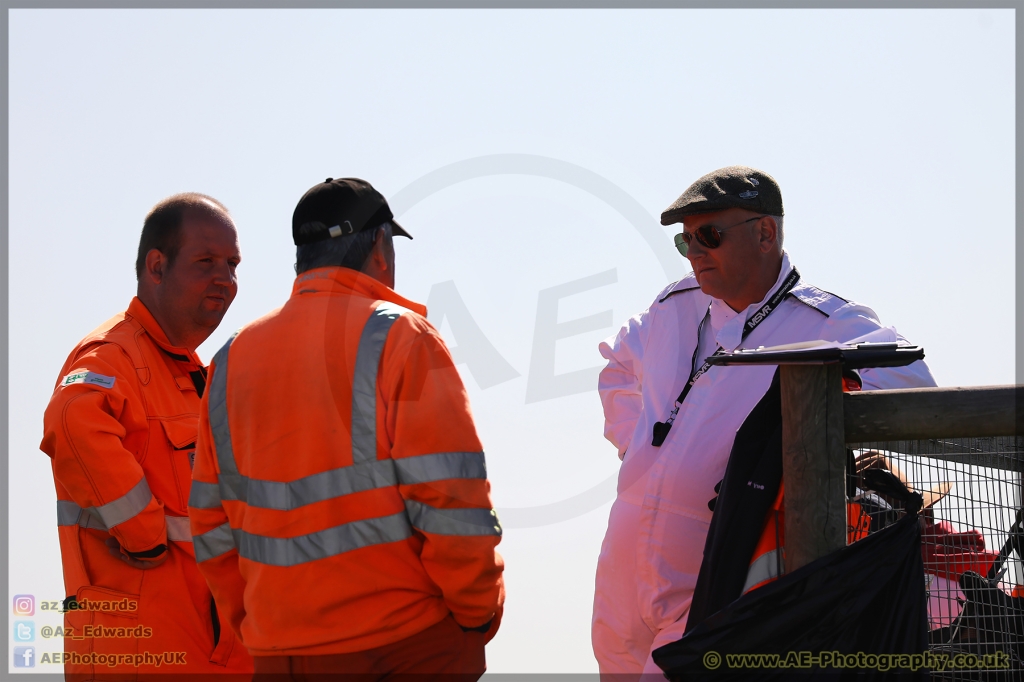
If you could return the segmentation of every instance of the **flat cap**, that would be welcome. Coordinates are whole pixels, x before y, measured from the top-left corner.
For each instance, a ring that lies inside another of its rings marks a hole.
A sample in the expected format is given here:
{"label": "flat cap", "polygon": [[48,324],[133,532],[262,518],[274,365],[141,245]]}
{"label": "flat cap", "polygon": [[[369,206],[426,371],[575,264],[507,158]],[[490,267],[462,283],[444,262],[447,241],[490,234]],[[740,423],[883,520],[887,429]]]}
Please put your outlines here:
{"label": "flat cap", "polygon": [[687,216],[735,208],[741,208],[768,215],[784,216],[781,191],[775,180],[765,172],[745,166],[728,166],[707,174],[697,180],[668,208],[661,214],[661,224],[666,225],[680,222]]}

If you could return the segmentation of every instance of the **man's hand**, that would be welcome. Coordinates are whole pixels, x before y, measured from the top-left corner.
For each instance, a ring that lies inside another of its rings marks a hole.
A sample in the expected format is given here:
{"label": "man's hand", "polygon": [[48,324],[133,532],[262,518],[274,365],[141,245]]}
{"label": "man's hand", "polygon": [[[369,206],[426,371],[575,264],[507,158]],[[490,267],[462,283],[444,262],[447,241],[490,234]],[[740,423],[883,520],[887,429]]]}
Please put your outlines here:
{"label": "man's hand", "polygon": [[502,619],[503,612],[503,608],[500,604],[497,610],[492,617],[486,624],[476,627],[468,627],[458,624],[465,634],[474,633],[479,633],[483,635],[485,644],[489,642],[495,635]]}
{"label": "man's hand", "polygon": [[160,565],[167,559],[168,553],[166,549],[157,557],[151,560],[145,561],[130,557],[123,553],[120,545],[116,538],[110,537],[105,542],[109,549],[110,554],[118,558],[133,567],[144,570],[153,568]]}

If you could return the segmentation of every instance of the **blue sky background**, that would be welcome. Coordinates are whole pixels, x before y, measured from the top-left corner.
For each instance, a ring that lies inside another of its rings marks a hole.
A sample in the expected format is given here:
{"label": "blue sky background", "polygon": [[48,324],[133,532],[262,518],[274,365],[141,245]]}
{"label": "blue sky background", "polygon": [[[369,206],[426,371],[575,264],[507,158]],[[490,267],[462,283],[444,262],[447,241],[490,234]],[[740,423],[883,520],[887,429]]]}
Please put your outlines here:
{"label": "blue sky background", "polygon": [[[198,352],[207,361],[233,330],[284,302],[293,279],[289,216],[305,189],[329,176],[363,176],[389,197],[448,164],[498,154],[531,155],[529,162],[483,161],[489,173],[441,188],[397,216],[416,238],[398,243],[398,292],[425,303],[435,286],[449,281],[488,343],[518,375],[485,388],[461,365],[487,453],[494,498],[508,529],[500,547],[507,561],[508,604],[502,631],[487,650],[490,672],[596,672],[588,638],[593,577],[619,460],[602,435],[603,417],[595,389],[526,403],[531,361],[546,337],[537,302],[545,290],[612,270],[616,281],[560,299],[557,321],[595,316],[594,329],[555,342],[555,373],[598,371],[597,343],[650,303],[664,285],[688,271],[657,216],[698,176],[724,165],[761,167],[780,181],[786,208],[786,248],[808,282],[866,304],[924,349],[935,377],[944,386],[1014,382],[1014,13],[1004,10],[11,10],[9,27],[10,423],[10,592],[57,600],[63,596],[50,464],[38,450],[42,412],[68,350],[88,331],[126,306],[135,290],[133,263],[143,216],[154,203],[173,192],[198,190],[223,200],[237,220],[243,256],[239,294],[221,327]],[[598,174],[641,207],[668,260],[658,256],[608,192],[586,192],[572,180]],[[460,325],[431,316],[453,348],[459,346]],[[558,162],[578,168],[554,179],[534,170]],[[60,642],[47,640],[37,650],[60,650]]]}

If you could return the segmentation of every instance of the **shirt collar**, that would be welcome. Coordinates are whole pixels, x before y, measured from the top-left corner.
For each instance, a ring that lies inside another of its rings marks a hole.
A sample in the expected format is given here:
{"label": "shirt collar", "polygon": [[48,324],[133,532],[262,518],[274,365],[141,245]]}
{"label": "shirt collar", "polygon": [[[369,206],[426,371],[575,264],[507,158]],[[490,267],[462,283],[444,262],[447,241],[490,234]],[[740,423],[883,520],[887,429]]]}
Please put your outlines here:
{"label": "shirt collar", "polygon": [[733,311],[724,301],[712,297],[711,310],[711,325],[717,342],[724,349],[728,351],[735,350],[741,344],[744,325],[752,313],[763,306],[766,301],[778,290],[792,269],[788,255],[784,250],[780,271],[776,281],[760,302],[752,304],[741,312]]}
{"label": "shirt collar", "polygon": [[658,301],[662,302],[674,293],[700,288],[696,280],[695,274],[691,271],[665,291],[663,296]]}
{"label": "shirt collar", "polygon": [[155,318],[142,301],[136,296],[132,300],[127,310],[127,314],[136,320],[158,346],[174,359],[183,362],[194,364],[201,367],[203,364],[196,353],[183,347],[174,346],[168,339],[164,331]]}
{"label": "shirt collar", "polygon": [[361,295],[371,299],[387,301],[399,305],[425,317],[428,315],[426,307],[405,298],[377,280],[353,269],[339,266],[312,269],[297,276],[293,285],[292,298],[304,293],[316,293],[323,292]]}

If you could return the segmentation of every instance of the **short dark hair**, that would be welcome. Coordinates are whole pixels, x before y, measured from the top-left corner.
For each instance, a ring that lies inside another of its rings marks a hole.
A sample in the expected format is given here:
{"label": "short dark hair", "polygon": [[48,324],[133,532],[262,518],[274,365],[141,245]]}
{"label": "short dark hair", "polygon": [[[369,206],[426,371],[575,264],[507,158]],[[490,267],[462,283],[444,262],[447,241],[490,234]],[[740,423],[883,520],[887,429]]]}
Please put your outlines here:
{"label": "short dark hair", "polygon": [[150,250],[157,249],[166,256],[170,267],[181,249],[181,238],[180,231],[186,212],[195,211],[216,219],[230,219],[229,211],[223,204],[208,195],[192,192],[174,194],[154,206],[146,216],[141,234],[135,267],[137,279],[141,279],[141,274],[145,269],[145,259]]}
{"label": "short dark hair", "polygon": [[361,271],[373,247],[374,239],[379,229],[383,229],[385,238],[389,244],[393,241],[391,222],[386,222],[374,228],[362,230],[350,236],[336,237],[297,246],[296,251],[296,273],[300,274],[308,270],[322,267],[339,266]]}

